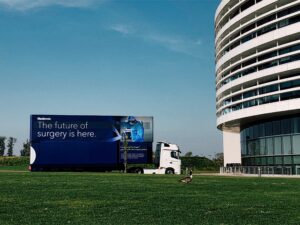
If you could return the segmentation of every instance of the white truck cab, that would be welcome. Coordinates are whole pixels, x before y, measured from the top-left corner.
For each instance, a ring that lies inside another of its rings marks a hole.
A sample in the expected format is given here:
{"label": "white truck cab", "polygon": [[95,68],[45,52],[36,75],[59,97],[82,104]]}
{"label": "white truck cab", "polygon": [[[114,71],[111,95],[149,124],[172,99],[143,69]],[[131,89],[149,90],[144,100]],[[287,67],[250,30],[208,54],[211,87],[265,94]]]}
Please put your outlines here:
{"label": "white truck cab", "polygon": [[176,144],[172,144],[164,142],[158,142],[156,148],[155,157],[154,162],[157,167],[157,169],[144,169],[144,174],[180,174],[181,172],[181,161],[179,157],[180,150],[178,146]]}

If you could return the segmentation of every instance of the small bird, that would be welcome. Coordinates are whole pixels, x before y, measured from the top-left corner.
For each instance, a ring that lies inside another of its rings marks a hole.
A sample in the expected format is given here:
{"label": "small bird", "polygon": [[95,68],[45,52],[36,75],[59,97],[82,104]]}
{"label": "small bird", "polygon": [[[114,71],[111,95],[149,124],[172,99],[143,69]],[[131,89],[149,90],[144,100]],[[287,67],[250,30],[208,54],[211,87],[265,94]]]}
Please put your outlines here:
{"label": "small bird", "polygon": [[190,170],[189,176],[187,176],[183,178],[180,179],[179,182],[186,183],[187,184],[192,182],[192,176],[193,178],[192,174],[192,170]]}

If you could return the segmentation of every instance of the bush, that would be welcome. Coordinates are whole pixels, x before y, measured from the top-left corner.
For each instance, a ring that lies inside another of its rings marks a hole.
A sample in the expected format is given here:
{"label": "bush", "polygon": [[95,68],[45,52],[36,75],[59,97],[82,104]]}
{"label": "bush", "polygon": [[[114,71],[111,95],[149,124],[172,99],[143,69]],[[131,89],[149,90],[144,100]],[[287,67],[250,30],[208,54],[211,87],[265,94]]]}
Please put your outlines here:
{"label": "bush", "polygon": [[17,157],[11,156],[13,157],[0,157],[0,166],[28,166],[29,164],[29,157]]}

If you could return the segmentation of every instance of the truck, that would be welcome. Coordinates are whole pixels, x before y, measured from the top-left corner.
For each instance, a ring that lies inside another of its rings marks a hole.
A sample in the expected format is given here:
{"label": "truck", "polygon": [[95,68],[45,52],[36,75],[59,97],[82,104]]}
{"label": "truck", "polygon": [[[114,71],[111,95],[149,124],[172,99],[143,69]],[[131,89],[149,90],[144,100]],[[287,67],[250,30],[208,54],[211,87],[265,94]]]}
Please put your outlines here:
{"label": "truck", "polygon": [[181,174],[181,169],[180,150],[177,145],[161,141],[157,143],[154,155],[153,154],[153,117],[121,116],[53,115],[30,115],[30,162],[29,171],[51,171],[55,170],[74,171],[106,171],[119,170],[133,173],[156,174]]}

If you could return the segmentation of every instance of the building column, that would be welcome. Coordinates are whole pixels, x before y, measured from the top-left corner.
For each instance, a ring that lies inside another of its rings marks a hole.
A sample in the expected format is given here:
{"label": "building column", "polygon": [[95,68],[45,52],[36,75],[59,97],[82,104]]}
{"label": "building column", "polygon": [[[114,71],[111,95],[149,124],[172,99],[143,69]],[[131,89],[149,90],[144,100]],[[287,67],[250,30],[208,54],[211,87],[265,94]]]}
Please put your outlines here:
{"label": "building column", "polygon": [[231,132],[227,131],[223,131],[223,144],[224,162],[224,166],[229,163],[241,163],[241,150],[240,137],[240,133]]}

